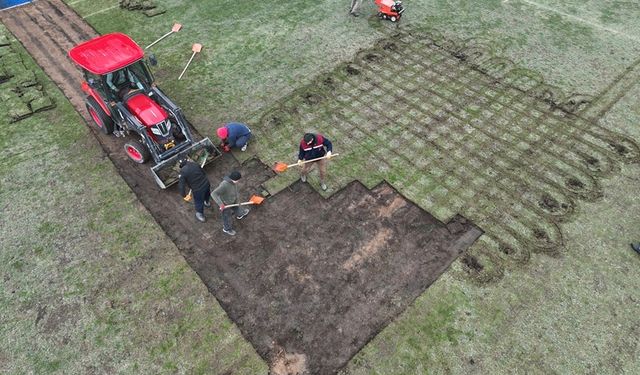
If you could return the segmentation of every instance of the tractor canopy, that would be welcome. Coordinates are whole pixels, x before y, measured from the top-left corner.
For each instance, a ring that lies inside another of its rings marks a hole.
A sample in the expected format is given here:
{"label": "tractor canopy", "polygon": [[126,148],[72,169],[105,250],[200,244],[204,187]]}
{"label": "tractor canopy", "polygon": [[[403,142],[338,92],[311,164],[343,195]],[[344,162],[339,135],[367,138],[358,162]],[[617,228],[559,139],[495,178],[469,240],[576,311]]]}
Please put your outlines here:
{"label": "tractor canopy", "polygon": [[84,69],[94,74],[102,75],[116,71],[129,65],[143,58],[144,54],[143,50],[127,35],[120,33],[112,33],[101,36],[80,44],[76,46],[69,51],[70,58]]}

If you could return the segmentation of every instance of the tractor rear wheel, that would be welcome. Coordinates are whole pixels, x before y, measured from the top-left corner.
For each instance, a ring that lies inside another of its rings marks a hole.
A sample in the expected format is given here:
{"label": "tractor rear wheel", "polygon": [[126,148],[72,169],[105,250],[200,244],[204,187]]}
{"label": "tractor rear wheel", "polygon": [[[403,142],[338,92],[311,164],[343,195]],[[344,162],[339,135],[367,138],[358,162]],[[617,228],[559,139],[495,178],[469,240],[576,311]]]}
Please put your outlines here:
{"label": "tractor rear wheel", "polygon": [[88,96],[85,101],[86,106],[87,110],[94,122],[101,131],[106,134],[112,134],[114,130],[114,126],[113,121],[109,115],[105,113],[105,112],[95,99],[94,97]]}
{"label": "tractor rear wheel", "polygon": [[143,164],[147,162],[150,157],[150,153],[146,146],[141,143],[142,142],[136,141],[133,141],[125,143],[124,148],[127,155],[130,159],[139,164]]}
{"label": "tractor rear wheel", "polygon": [[391,22],[395,22],[397,21],[397,17],[395,16],[391,16],[390,19]]}

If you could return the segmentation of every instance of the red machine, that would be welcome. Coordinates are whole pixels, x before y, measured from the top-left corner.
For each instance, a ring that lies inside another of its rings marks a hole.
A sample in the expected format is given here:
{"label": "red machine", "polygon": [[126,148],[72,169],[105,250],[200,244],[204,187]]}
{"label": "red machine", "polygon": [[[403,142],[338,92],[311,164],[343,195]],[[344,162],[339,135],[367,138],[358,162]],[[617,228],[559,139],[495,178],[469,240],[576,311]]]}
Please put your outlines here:
{"label": "red machine", "polygon": [[[144,52],[129,36],[119,33],[113,33],[98,37],[78,45],[69,51],[70,58],[82,68],[85,80],[82,84],[82,90],[88,94],[85,100],[87,110],[98,128],[105,134],[113,134],[118,137],[134,136],[124,144],[124,151],[132,161],[141,164],[151,159],[157,164],[150,169],[157,183],[163,189],[177,181],[176,165],[178,160],[189,157],[195,160],[204,153],[209,162],[221,154],[208,138],[196,142],[193,137],[189,125],[180,108],[157,87],[144,59]],[[150,63],[155,66],[155,59],[150,57]]]}
{"label": "red machine", "polygon": [[402,4],[402,1],[396,0],[375,0],[375,3],[378,8],[378,16],[383,19],[387,19],[393,22],[398,21],[405,9]]}

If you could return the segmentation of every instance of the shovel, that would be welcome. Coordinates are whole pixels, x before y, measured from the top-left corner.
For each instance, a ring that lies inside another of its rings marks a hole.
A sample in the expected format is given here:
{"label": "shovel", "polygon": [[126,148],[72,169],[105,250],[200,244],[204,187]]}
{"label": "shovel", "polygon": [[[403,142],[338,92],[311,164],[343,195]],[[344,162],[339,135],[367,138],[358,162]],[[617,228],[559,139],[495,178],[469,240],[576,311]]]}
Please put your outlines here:
{"label": "shovel", "polygon": [[235,204],[225,205],[225,209],[227,208],[240,206],[249,205],[260,205],[265,199],[264,197],[256,195],[252,195],[249,200],[250,201]]}
{"label": "shovel", "polygon": [[[190,202],[192,199],[192,190],[190,189],[187,195],[183,198],[186,202]],[[201,168],[203,168],[207,160],[208,155],[207,151],[206,153],[205,151],[203,160],[201,164]]]}
{"label": "shovel", "polygon": [[337,153],[333,154],[333,153],[330,155],[326,155],[322,157],[317,158],[304,161],[300,163],[288,164],[280,162],[277,162],[273,168],[274,172],[280,173],[285,171],[289,168],[291,167],[300,166],[304,164],[316,161],[323,159],[326,159],[334,157],[340,155]]}
{"label": "shovel", "polygon": [[198,43],[194,43],[192,47],[192,55],[187,64],[178,78],[178,80],[180,80],[186,71],[196,54],[201,51],[202,47],[202,45]]}
{"label": "shovel", "polygon": [[182,25],[177,23],[175,23],[172,28],[170,32],[167,33],[152,43],[146,47],[144,48],[147,49],[151,47],[168,36],[179,31],[181,29]]}

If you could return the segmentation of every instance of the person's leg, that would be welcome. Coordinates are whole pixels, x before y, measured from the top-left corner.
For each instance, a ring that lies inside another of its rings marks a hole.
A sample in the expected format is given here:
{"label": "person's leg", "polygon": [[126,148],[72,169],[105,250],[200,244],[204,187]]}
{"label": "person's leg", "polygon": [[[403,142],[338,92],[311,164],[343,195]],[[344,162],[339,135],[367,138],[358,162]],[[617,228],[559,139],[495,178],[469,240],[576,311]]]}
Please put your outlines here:
{"label": "person's leg", "polygon": [[249,212],[251,210],[245,206],[238,206],[240,207],[236,207],[236,209],[235,213],[236,219],[240,220],[246,216]]}
{"label": "person's leg", "polygon": [[195,214],[196,219],[201,222],[205,222],[206,220],[205,216],[204,215],[204,196],[203,191],[198,191],[200,192],[192,192],[193,199],[196,213]]}
{"label": "person's leg", "polygon": [[251,134],[249,133],[250,134],[239,137],[236,141],[235,147],[237,147],[244,151],[246,150],[247,144],[250,138]]}
{"label": "person's leg", "polygon": [[234,208],[227,208],[222,211],[222,215],[223,227],[224,231],[227,232],[233,231],[232,220],[232,216],[234,212]]}
{"label": "person's leg", "polygon": [[192,191],[193,199],[196,212],[203,214],[204,210],[204,201],[205,203],[206,196],[208,189],[204,189],[202,190],[196,191]]}
{"label": "person's leg", "polygon": [[211,207],[211,203],[210,202],[211,198],[210,185],[208,182],[204,190],[204,195],[203,200],[205,208],[206,207]]}
{"label": "person's leg", "polygon": [[351,14],[355,16],[358,16],[358,10],[360,6],[362,0],[352,0],[351,4],[350,13]]}
{"label": "person's leg", "polygon": [[200,212],[204,211],[198,211],[198,207],[201,206],[207,207],[211,207],[211,185],[207,184],[202,190],[193,192],[193,202],[196,207],[196,211]]}
{"label": "person's leg", "polygon": [[308,173],[313,167],[314,162],[310,163],[307,163],[302,165],[301,170],[301,180],[302,182],[306,182]]}
{"label": "person's leg", "polygon": [[325,183],[326,170],[327,166],[327,159],[322,159],[318,161],[318,166],[320,178],[321,188],[323,190],[327,190],[327,187]]}

